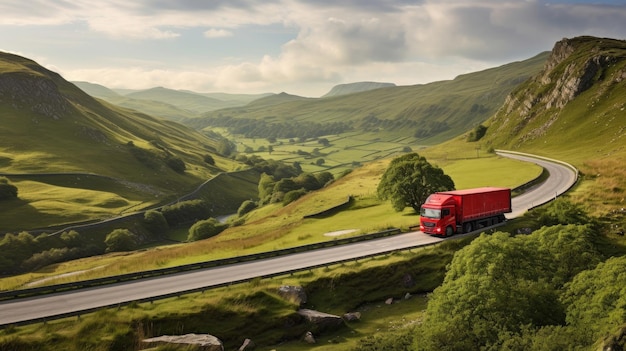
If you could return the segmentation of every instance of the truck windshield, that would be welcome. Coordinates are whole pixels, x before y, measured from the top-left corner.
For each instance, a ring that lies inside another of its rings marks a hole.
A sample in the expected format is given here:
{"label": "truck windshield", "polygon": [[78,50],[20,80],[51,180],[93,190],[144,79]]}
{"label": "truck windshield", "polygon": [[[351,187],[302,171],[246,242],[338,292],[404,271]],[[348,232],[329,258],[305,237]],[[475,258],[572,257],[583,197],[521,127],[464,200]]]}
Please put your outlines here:
{"label": "truck windshield", "polygon": [[441,218],[441,210],[425,208],[421,208],[421,215],[422,217],[433,218],[437,219]]}

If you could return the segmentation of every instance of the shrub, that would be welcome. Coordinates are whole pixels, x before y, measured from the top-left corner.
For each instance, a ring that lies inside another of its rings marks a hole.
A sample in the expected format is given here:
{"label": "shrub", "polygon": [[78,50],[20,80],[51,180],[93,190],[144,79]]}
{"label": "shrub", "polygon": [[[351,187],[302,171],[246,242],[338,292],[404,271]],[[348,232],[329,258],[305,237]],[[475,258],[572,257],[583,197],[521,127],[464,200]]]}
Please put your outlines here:
{"label": "shrub", "polygon": [[131,232],[127,229],[114,229],[111,233],[107,235],[105,239],[105,243],[107,247],[105,252],[131,251],[136,249],[138,245],[138,241],[136,236]]}
{"label": "shrub", "polygon": [[227,225],[219,223],[215,218],[210,218],[205,220],[201,220],[195,223],[189,230],[187,241],[195,241],[204,239],[209,238],[218,234],[226,229]]}
{"label": "shrub", "polygon": [[257,203],[251,200],[245,200],[240,206],[237,212],[238,216],[240,217],[250,212],[256,208],[258,207]]}
{"label": "shrub", "polygon": [[284,195],[283,202],[282,200],[284,206],[292,202],[305,195],[308,192],[304,189],[297,189],[299,190],[293,190],[288,192]]}
{"label": "shrub", "polygon": [[169,228],[168,222],[165,217],[160,211],[154,210],[149,210],[144,213],[144,224],[148,230],[153,234],[158,235],[165,233]]}
{"label": "shrub", "polygon": [[166,159],[166,164],[173,170],[178,173],[184,174],[185,170],[186,170],[186,166],[183,160],[177,157],[170,157]]}

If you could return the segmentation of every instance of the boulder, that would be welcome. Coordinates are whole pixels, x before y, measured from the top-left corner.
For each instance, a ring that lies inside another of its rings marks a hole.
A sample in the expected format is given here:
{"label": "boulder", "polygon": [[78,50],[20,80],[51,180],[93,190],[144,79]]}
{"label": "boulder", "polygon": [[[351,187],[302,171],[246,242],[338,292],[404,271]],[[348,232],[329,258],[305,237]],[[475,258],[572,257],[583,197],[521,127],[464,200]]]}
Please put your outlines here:
{"label": "boulder", "polygon": [[343,319],[349,322],[355,321],[359,321],[361,318],[361,313],[359,312],[350,312],[343,315]]}
{"label": "boulder", "polygon": [[388,298],[385,302],[385,304],[389,305],[393,304],[394,300],[393,297]]}
{"label": "boulder", "polygon": [[303,340],[307,343],[311,344],[315,344],[316,342],[316,341],[312,333],[313,332],[308,331],[304,336]]}
{"label": "boulder", "polygon": [[145,343],[164,344],[175,344],[194,345],[198,347],[198,350],[207,351],[225,351],[222,342],[217,337],[207,334],[187,334],[185,335],[177,335],[171,336],[167,335],[141,340]]}
{"label": "boulder", "polygon": [[279,295],[287,300],[292,301],[300,305],[307,303],[307,294],[301,286],[294,286],[284,285],[286,286],[281,286],[278,290]]}
{"label": "boulder", "polygon": [[308,309],[300,309],[297,313],[305,318],[309,322],[314,324],[321,329],[332,328],[339,326],[343,324],[342,318],[338,316],[317,311]]}

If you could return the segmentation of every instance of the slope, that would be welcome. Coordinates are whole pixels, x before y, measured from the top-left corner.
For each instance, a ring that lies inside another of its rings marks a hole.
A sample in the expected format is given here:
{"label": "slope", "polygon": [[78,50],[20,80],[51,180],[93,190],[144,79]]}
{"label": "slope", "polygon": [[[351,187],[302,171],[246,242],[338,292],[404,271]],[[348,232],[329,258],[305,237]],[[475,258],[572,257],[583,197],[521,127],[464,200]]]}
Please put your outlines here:
{"label": "slope", "polygon": [[[0,52],[0,174],[30,174],[34,176],[52,173],[74,174],[74,185],[50,188],[54,184],[45,184],[45,191],[57,204],[58,209],[69,208],[69,204],[63,204],[65,195],[72,204],[90,201],[104,192],[109,194],[95,205],[111,209],[122,203],[122,207],[137,204],[141,206],[171,198],[194,188],[202,182],[225,170],[233,169],[237,164],[214,153],[219,141],[176,123],[162,120],[130,110],[117,107],[95,99],[54,73],[25,58]],[[95,174],[117,180],[135,189],[131,199],[114,196],[117,187],[101,188],[82,185],[78,173]],[[39,179],[19,184],[21,203],[2,204],[2,206],[33,206],[35,192],[42,193],[43,182]],[[209,154],[216,161],[214,166],[204,161]],[[67,195],[77,188],[83,193]],[[86,188],[99,193],[91,193]]]}
{"label": "slope", "polygon": [[329,97],[349,94],[382,88],[391,87],[397,86],[393,83],[367,82],[357,82],[355,83],[341,84],[333,87],[329,92],[321,97]]}
{"label": "slope", "polygon": [[[616,214],[623,213],[626,195],[626,173],[623,166],[626,152],[626,41],[584,36],[560,41],[555,45],[543,70],[510,93],[501,109],[484,124],[488,127],[485,137],[474,145],[457,140],[439,148],[445,150],[480,147],[484,149],[501,148],[524,151],[568,161],[578,167],[584,176],[573,197],[597,215]],[[626,225],[626,218],[622,215],[623,225]]]}
{"label": "slope", "polygon": [[[309,136],[322,136],[315,129],[329,129],[318,127],[331,124],[341,124],[337,131],[356,130],[370,132],[378,132],[383,131],[396,133],[400,136],[417,136],[423,144],[435,144],[453,137],[482,122],[492,115],[503,102],[507,94],[516,86],[540,70],[548,54],[544,53],[524,61],[513,63],[479,72],[463,75],[449,81],[443,81],[422,85],[391,87],[333,97],[314,99],[299,99],[271,105],[252,104],[242,107],[207,112],[203,118],[183,122],[188,125],[198,129],[209,127],[225,127],[230,129],[232,133],[241,133],[237,130],[271,130],[273,134],[281,130],[289,131],[298,130]],[[265,138],[269,137],[288,138],[303,136],[285,132],[279,135],[266,135],[261,133],[247,136]],[[268,128],[256,128],[255,123],[263,123]],[[302,125],[298,128],[287,128],[287,126]]]}

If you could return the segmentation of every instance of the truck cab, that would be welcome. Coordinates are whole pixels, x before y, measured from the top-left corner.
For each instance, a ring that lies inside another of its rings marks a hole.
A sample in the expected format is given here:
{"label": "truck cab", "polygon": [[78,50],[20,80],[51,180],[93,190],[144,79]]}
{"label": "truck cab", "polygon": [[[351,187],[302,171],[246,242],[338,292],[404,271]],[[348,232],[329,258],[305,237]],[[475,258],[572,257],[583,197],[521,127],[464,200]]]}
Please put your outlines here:
{"label": "truck cab", "polygon": [[420,212],[420,230],[425,233],[443,236],[450,236],[456,232],[456,219],[455,200],[451,195],[447,195],[436,193],[429,196],[426,201],[422,206]]}

